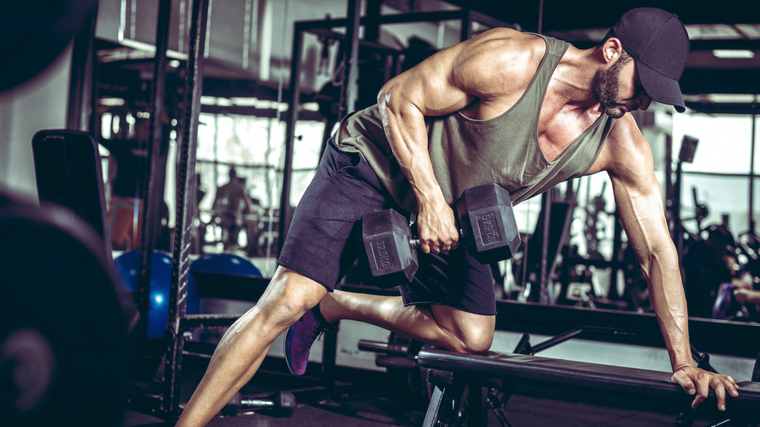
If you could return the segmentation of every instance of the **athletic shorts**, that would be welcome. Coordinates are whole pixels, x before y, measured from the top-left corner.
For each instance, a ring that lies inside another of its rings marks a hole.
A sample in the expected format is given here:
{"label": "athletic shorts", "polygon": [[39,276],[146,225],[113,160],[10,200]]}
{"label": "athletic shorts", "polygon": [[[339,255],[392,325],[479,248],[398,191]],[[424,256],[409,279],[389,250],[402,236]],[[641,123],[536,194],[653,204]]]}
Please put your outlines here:
{"label": "athletic shorts", "polygon": [[[353,264],[363,247],[361,241],[361,219],[364,214],[386,209],[395,209],[409,218],[409,213],[402,210],[382,185],[369,164],[357,153],[339,152],[331,138],[314,177],[296,208],[277,264],[295,271],[321,284],[331,292]],[[420,267],[411,284],[398,286],[405,306],[428,304],[445,305],[475,314],[496,315],[492,272],[489,265],[481,264],[470,256],[466,250],[458,249],[446,254],[425,254],[418,250]]]}

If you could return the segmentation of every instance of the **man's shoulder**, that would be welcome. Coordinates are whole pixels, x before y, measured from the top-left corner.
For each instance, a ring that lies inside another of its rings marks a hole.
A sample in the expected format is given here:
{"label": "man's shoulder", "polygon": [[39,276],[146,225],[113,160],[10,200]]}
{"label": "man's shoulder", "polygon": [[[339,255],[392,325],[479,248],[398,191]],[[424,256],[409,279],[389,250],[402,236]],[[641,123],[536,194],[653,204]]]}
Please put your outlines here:
{"label": "man's shoulder", "polygon": [[513,55],[543,56],[546,50],[546,43],[542,37],[536,34],[521,32],[510,28],[498,27],[486,31],[471,40],[472,44],[478,47],[485,47],[499,53]]}
{"label": "man's shoulder", "polygon": [[468,69],[476,68],[486,75],[490,75],[490,81],[494,87],[500,87],[506,85],[507,89],[522,91],[532,79],[541,61],[545,56],[547,45],[543,38],[535,34],[521,32],[507,28],[495,28],[485,32],[470,40],[466,55],[460,58],[467,58],[464,62],[471,65]]}
{"label": "man's shoulder", "polygon": [[542,40],[541,36],[537,34],[528,32],[523,32],[507,27],[494,27],[496,28],[489,29],[472,38],[471,40],[486,40],[495,39],[512,40],[524,43],[527,41]]}

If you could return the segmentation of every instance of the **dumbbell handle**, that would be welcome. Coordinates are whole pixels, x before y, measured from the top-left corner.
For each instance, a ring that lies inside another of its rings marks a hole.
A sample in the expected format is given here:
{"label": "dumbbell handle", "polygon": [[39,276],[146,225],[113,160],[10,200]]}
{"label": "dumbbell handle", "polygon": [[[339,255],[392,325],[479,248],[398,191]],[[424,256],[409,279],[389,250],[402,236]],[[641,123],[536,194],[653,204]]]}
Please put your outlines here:
{"label": "dumbbell handle", "polygon": [[[410,245],[411,247],[416,249],[420,247],[420,239],[418,238],[413,238],[415,239],[410,239]],[[464,234],[462,229],[459,229],[459,236],[460,240],[464,238]]]}
{"label": "dumbbell handle", "polygon": [[270,400],[252,399],[242,399],[240,403],[243,407],[251,406],[264,407],[269,407],[276,406],[274,402]]}
{"label": "dumbbell handle", "polygon": [[382,353],[391,356],[400,356],[405,357],[409,352],[409,346],[398,343],[390,343],[381,341],[359,340],[359,345],[358,343],[359,350],[368,351],[375,353]]}
{"label": "dumbbell handle", "polygon": [[276,416],[282,416],[287,417],[291,416],[297,407],[295,398],[292,392],[277,392],[272,398],[259,396],[253,396],[243,397],[238,391],[222,410],[221,413],[228,416],[233,416],[242,411],[262,409],[268,409],[273,410]]}
{"label": "dumbbell handle", "polygon": [[382,353],[387,351],[388,347],[388,343],[384,342],[362,339],[360,339],[358,343],[358,349],[360,350],[374,352]]}
{"label": "dumbbell handle", "polygon": [[358,343],[358,347],[360,350],[378,353],[399,354],[407,354],[409,349],[408,346],[398,345],[391,345],[387,342],[374,341],[370,340],[361,339]]}

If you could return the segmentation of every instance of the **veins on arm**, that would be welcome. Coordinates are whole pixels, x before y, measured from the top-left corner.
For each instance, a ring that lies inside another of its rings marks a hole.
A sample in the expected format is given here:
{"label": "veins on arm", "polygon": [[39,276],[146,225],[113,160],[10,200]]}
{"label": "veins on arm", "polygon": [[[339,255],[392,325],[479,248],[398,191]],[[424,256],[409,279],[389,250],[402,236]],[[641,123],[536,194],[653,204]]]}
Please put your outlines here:
{"label": "veins on arm", "polygon": [[649,285],[651,301],[670,354],[673,367],[691,363],[688,333],[688,316],[676,251],[671,238],[665,217],[659,184],[654,173],[651,149],[629,114],[615,124],[621,128],[613,129],[608,148],[607,169],[613,184],[615,199],[627,236],[637,255]]}

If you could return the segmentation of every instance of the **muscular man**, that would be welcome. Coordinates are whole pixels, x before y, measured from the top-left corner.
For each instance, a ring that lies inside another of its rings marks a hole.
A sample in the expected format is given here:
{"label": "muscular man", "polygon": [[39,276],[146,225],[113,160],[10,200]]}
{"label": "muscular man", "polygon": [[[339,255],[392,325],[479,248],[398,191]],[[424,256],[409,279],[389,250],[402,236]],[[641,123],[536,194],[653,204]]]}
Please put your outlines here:
{"label": "muscular man", "polygon": [[[490,270],[458,248],[458,232],[451,206],[466,187],[497,181],[509,190],[516,204],[570,178],[607,170],[623,222],[649,282],[650,294],[673,366],[673,380],[694,396],[694,407],[703,401],[713,387],[720,409],[724,409],[726,393],[737,397],[737,387],[732,378],[703,371],[693,365],[689,344],[687,310],[674,245],[670,240],[650,148],[629,112],[647,108],[652,99],[685,110],[678,83],[690,48],[687,33],[676,16],[658,9],[642,8],[627,13],[598,47],[582,51],[553,38],[498,28],[443,50],[389,81],[378,94],[378,104],[345,119],[326,152],[315,178],[299,204],[270,285],[258,303],[229,329],[217,348],[206,373],[180,418],[180,426],[203,426],[254,375],[275,337],[289,328],[286,340],[286,359],[293,374],[304,373],[310,345],[329,322],[347,318],[368,322],[419,340],[461,352],[485,352],[491,345],[495,323],[495,303]],[[391,207],[416,217],[421,247],[420,269],[411,285],[401,287],[401,297],[385,297],[332,291],[334,286],[357,257],[354,240],[362,214]]]}

